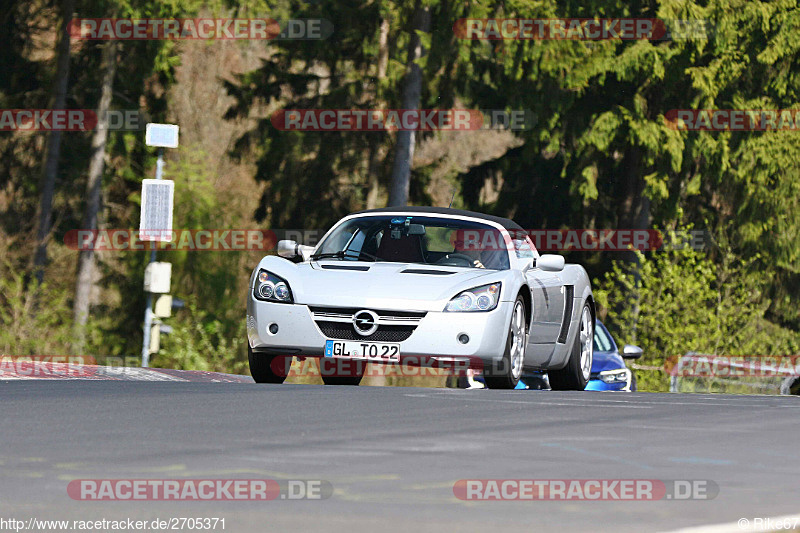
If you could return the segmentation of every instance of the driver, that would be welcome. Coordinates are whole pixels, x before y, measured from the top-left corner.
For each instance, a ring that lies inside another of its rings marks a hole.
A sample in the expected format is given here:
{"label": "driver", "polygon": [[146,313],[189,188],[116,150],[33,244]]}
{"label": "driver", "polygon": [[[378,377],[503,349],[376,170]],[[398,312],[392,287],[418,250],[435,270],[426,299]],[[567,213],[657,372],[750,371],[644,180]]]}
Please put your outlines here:
{"label": "driver", "polygon": [[454,242],[454,252],[468,257],[472,261],[475,268],[486,268],[482,262],[481,252],[479,242],[476,240],[470,239],[466,239],[462,236],[458,236]]}

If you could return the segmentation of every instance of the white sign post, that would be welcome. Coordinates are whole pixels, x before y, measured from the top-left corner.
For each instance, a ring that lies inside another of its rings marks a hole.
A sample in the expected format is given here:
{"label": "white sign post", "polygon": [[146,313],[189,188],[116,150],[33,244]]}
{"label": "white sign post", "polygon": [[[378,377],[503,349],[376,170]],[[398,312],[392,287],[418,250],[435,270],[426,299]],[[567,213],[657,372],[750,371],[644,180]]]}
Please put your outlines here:
{"label": "white sign post", "polygon": [[147,146],[153,146],[163,148],[178,148],[179,126],[170,124],[147,123],[146,127],[146,137],[145,142]]}
{"label": "white sign post", "polygon": [[140,239],[144,241],[156,241],[169,242],[172,238],[172,224],[174,189],[174,182],[170,180],[154,179],[145,179],[142,183],[142,188],[140,218]]}
{"label": "white sign post", "polygon": [[[145,141],[146,145],[159,147],[156,171],[156,179],[143,179],[140,218],[140,240],[169,242],[172,237],[172,220],[174,193],[174,182],[162,179],[164,161],[163,156],[164,148],[178,148],[179,125],[147,123],[146,128]],[[145,279],[145,289],[147,296],[143,330],[142,367],[149,367],[150,341],[153,318],[153,292],[161,292],[151,285],[152,278],[158,270],[155,266],[156,260],[156,252],[154,248],[151,252],[150,262]],[[168,292],[171,269],[165,268],[167,278],[161,282],[166,284]]]}

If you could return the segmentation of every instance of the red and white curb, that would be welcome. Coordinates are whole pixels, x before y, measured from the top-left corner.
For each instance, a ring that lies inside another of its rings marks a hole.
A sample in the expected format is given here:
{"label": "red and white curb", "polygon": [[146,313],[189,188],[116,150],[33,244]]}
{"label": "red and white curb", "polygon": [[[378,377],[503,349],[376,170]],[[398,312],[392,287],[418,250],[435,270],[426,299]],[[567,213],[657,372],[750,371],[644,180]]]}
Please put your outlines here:
{"label": "red and white curb", "polygon": [[248,376],[202,371],[128,367],[116,367],[35,361],[0,361],[0,381],[9,380],[28,380],[45,379],[68,380],[100,380],[133,381],[190,382],[229,383],[253,383],[252,378]]}

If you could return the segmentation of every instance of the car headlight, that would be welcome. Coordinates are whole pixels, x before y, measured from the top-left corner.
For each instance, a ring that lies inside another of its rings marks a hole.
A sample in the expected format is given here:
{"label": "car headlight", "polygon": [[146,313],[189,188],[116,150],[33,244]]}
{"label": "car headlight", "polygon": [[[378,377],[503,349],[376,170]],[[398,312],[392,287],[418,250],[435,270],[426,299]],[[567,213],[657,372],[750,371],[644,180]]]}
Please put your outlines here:
{"label": "car headlight", "polygon": [[630,369],[624,368],[620,369],[605,371],[601,371],[597,378],[604,382],[609,384],[620,383],[627,383],[630,379]]}
{"label": "car headlight", "polygon": [[496,308],[498,304],[500,295],[501,283],[498,282],[481,286],[461,292],[448,303],[445,309],[446,312],[481,312],[490,311]]}
{"label": "car headlight", "polygon": [[288,284],[285,280],[268,271],[261,269],[258,274],[255,281],[254,292],[254,298],[261,300],[280,303],[293,303],[292,294]]}

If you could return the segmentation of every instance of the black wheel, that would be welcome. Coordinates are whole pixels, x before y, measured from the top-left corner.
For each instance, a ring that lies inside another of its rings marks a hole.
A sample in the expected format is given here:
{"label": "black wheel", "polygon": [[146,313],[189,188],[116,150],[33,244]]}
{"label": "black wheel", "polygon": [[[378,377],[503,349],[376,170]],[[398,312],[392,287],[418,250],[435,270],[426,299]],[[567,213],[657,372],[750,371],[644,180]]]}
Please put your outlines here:
{"label": "black wheel", "polygon": [[248,344],[248,356],[250,372],[256,383],[267,383],[280,384],[284,382],[287,376],[292,360],[292,356],[254,353]]}
{"label": "black wheel", "polygon": [[319,358],[320,374],[325,385],[341,385],[358,386],[362,380],[366,366],[366,361],[360,360],[328,358]]}
{"label": "black wheel", "polygon": [[458,376],[454,375],[448,377],[446,381],[446,387],[449,388],[465,389],[469,388],[469,381],[467,376]]}
{"label": "black wheel", "polygon": [[636,375],[634,371],[629,369],[631,373],[631,383],[630,390],[631,392],[635,392],[638,390],[637,381]]}
{"label": "black wheel", "polygon": [[800,395],[800,378],[792,376],[785,379],[780,388],[780,393],[783,395]]}
{"label": "black wheel", "polygon": [[513,311],[504,354],[501,361],[494,363],[484,370],[484,377],[487,387],[491,389],[514,389],[518,384],[522,371],[527,340],[527,330],[523,298],[517,297]]}
{"label": "black wheel", "polygon": [[593,343],[594,323],[589,305],[585,304],[582,311],[579,328],[568,363],[563,369],[550,371],[548,375],[552,390],[584,390],[589,380],[593,356]]}

